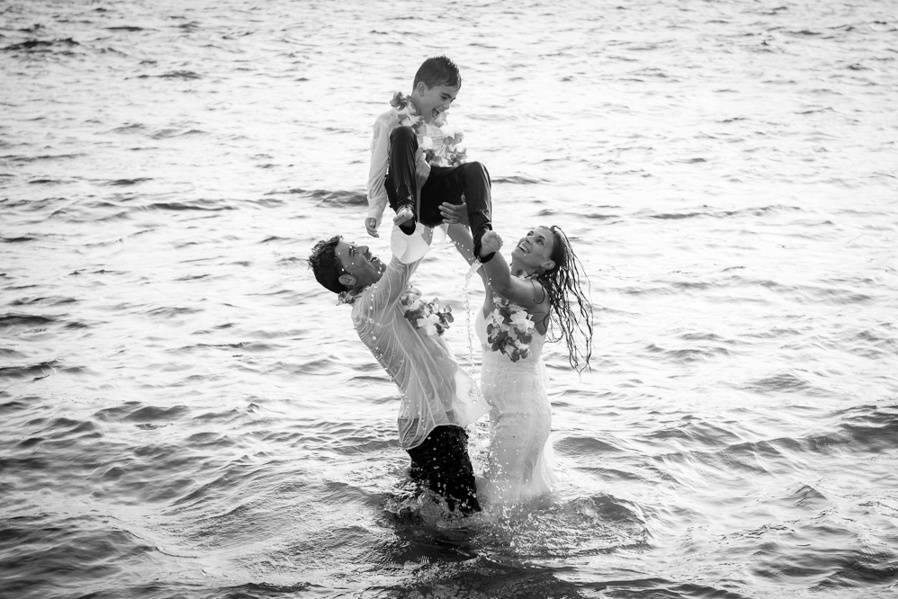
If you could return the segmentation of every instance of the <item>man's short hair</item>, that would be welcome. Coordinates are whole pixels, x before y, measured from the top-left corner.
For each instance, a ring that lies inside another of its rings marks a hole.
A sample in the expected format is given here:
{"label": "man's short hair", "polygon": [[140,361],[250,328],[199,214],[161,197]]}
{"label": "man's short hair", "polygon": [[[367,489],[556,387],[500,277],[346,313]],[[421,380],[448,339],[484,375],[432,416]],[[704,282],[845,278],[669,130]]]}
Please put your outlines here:
{"label": "man's short hair", "polygon": [[426,59],[420,66],[415,76],[413,83],[413,87],[417,86],[418,82],[423,81],[430,88],[439,85],[457,87],[461,87],[461,78],[458,68],[452,60],[445,56],[439,56]]}
{"label": "man's short hair", "polygon": [[337,235],[327,240],[322,240],[316,243],[308,259],[308,264],[312,269],[316,279],[322,286],[335,293],[340,293],[349,289],[339,281],[339,277],[344,271],[342,264],[335,252],[336,245],[341,241],[341,237]]}

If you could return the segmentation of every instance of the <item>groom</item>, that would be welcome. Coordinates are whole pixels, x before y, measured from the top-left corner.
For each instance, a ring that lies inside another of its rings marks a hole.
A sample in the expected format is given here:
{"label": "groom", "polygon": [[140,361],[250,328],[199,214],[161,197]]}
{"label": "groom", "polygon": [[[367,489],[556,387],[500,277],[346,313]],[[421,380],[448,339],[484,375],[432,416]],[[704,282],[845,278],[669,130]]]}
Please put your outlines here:
{"label": "groom", "polygon": [[400,299],[421,259],[405,264],[395,256],[386,266],[364,246],[348,243],[336,236],[319,242],[314,247],[308,261],[318,282],[327,289],[340,295],[340,301],[352,305],[352,321],[358,335],[402,392],[398,421],[400,446],[411,456],[411,476],[445,499],[450,509],[467,514],[481,510],[477,499],[473,470],[467,450],[467,434],[464,428],[486,410],[474,393],[474,381],[454,361],[441,337],[428,334],[407,319]]}

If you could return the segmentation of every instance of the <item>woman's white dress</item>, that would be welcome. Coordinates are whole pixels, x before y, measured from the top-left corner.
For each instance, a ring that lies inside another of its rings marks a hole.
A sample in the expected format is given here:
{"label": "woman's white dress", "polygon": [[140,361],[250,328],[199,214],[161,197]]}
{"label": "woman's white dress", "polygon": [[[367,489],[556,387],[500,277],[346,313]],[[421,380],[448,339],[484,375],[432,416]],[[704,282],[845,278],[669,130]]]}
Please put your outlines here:
{"label": "woman's white dress", "polygon": [[513,504],[525,501],[550,492],[553,478],[547,455],[547,445],[551,424],[551,406],[546,393],[544,365],[541,357],[545,336],[533,330],[529,356],[515,361],[500,352],[491,350],[487,337],[487,329],[482,310],[478,309],[476,327],[483,351],[483,363],[481,373],[481,385],[484,398],[490,407],[490,441],[484,487],[479,492],[487,503]]}

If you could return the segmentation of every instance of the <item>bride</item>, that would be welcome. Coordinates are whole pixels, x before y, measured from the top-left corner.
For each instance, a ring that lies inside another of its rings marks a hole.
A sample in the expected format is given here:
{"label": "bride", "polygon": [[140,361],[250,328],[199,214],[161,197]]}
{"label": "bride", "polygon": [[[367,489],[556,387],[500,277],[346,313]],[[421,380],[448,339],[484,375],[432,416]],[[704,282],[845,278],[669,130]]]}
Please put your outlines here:
{"label": "bride", "polygon": [[[503,241],[495,231],[488,231],[482,239],[481,258],[496,252],[480,269],[486,295],[483,307],[477,314],[477,330],[483,350],[481,384],[484,397],[490,407],[490,441],[485,487],[480,494],[488,504],[515,504],[546,494],[551,490],[552,476],[546,454],[551,423],[551,406],[546,393],[542,350],[545,341],[565,340],[570,366],[579,371],[589,368],[593,320],[591,306],[581,286],[582,270],[566,236],[560,228],[539,226],[527,233],[512,250],[510,265],[499,252]],[[457,207],[444,204],[443,215],[446,222],[465,222]]]}

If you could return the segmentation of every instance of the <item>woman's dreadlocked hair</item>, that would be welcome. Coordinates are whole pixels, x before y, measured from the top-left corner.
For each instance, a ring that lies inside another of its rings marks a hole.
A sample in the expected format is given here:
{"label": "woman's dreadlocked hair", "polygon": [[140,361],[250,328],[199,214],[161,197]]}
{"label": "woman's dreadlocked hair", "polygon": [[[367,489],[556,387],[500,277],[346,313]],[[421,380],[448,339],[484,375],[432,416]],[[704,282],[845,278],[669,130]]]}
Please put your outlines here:
{"label": "woman's dreadlocked hair", "polygon": [[548,325],[550,341],[565,340],[567,346],[570,366],[579,372],[588,369],[592,351],[593,315],[592,307],[581,282],[586,282],[587,292],[589,288],[589,281],[564,232],[558,227],[553,225],[549,228],[553,232],[554,242],[551,257],[555,264],[553,268],[538,275],[537,279],[543,286],[547,293],[549,304]]}

